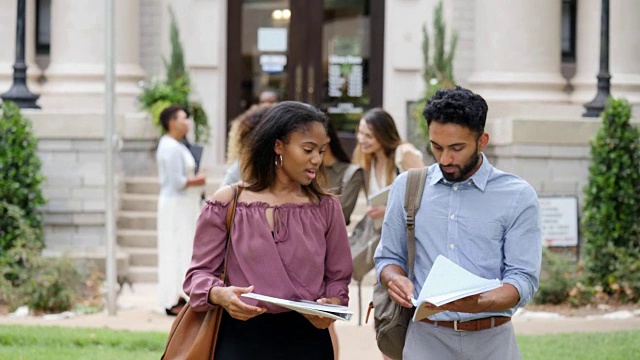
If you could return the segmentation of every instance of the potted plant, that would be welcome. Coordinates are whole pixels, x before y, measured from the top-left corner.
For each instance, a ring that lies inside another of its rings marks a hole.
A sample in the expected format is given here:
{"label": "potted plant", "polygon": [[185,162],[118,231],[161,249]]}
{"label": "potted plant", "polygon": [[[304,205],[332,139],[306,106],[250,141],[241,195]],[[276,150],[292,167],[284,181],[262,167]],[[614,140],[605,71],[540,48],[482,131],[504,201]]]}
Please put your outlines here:
{"label": "potted plant", "polygon": [[407,108],[408,118],[410,123],[408,128],[414,128],[418,131],[411,131],[408,140],[412,142],[417,148],[421,149],[426,156],[430,156],[428,144],[428,133],[427,124],[422,114],[422,112],[427,102],[435,93],[438,89],[447,88],[453,88],[455,84],[453,73],[453,60],[458,40],[458,36],[456,32],[452,32],[449,42],[448,51],[445,43],[447,30],[443,17],[443,13],[442,0],[435,5],[434,13],[433,28],[434,34],[433,55],[430,57],[430,40],[426,25],[422,26],[423,40],[422,47],[424,63],[424,67],[422,75],[425,86],[425,91],[422,97],[416,101],[411,101],[407,103]]}
{"label": "potted plant", "polygon": [[179,30],[176,21],[174,12],[169,8],[171,20],[170,30],[171,56],[170,61],[163,59],[166,71],[166,79],[153,78],[148,84],[143,85],[143,90],[138,99],[142,109],[146,111],[151,115],[153,123],[163,131],[159,119],[160,112],[170,105],[176,104],[182,106],[187,109],[193,119],[195,138],[195,143],[207,143],[209,137],[210,129],[207,115],[200,102],[190,100],[191,85],[189,75],[185,68],[183,48],[179,38]]}

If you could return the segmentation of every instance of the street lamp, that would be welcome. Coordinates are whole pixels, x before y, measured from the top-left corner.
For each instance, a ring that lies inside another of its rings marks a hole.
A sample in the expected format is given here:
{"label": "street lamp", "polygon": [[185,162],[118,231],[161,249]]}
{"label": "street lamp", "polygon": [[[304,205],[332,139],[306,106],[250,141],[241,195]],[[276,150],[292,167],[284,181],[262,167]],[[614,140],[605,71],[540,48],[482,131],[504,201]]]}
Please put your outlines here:
{"label": "street lamp", "polygon": [[594,99],[590,102],[584,105],[587,111],[582,115],[585,117],[599,117],[601,112],[604,110],[605,104],[610,95],[610,81],[611,77],[609,73],[609,0],[602,0],[601,20],[600,43],[600,68],[597,77],[597,93]]}
{"label": "street lamp", "polygon": [[27,67],[25,61],[25,36],[26,0],[18,0],[16,35],[16,58],[14,66],[13,83],[9,91],[0,96],[5,101],[13,101],[21,108],[28,108],[37,109],[41,108],[35,103],[40,96],[30,92],[26,84],[27,72],[26,74]]}

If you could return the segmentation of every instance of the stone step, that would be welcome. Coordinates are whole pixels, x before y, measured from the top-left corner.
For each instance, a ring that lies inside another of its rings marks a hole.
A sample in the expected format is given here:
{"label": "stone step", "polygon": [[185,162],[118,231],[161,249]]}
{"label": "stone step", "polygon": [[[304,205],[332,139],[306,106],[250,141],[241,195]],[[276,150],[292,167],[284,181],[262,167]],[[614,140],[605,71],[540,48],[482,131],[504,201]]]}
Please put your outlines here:
{"label": "stone step", "polygon": [[154,230],[121,229],[117,231],[118,244],[123,247],[133,247],[156,248],[157,246],[157,234],[156,230]]}
{"label": "stone step", "polygon": [[[132,177],[124,179],[124,194],[141,194],[158,195],[160,190],[160,185],[158,179],[155,177]],[[223,178],[221,177],[207,177],[205,187],[204,185],[205,194],[209,197],[219,188]]]}
{"label": "stone step", "polygon": [[134,283],[157,283],[157,266],[129,266],[129,279]]}
{"label": "stone step", "polygon": [[158,194],[150,194],[128,193],[124,193],[121,197],[121,210],[126,211],[157,211]]}
{"label": "stone step", "polygon": [[147,247],[123,247],[123,250],[129,254],[130,266],[144,266],[157,267],[157,248]]}
{"label": "stone step", "polygon": [[142,211],[120,211],[117,222],[118,229],[145,230],[157,230],[157,216],[156,212]]}
{"label": "stone step", "polygon": [[153,194],[157,195],[160,189],[160,185],[157,177],[129,177],[124,180],[125,185],[124,188],[124,192],[128,194]]}

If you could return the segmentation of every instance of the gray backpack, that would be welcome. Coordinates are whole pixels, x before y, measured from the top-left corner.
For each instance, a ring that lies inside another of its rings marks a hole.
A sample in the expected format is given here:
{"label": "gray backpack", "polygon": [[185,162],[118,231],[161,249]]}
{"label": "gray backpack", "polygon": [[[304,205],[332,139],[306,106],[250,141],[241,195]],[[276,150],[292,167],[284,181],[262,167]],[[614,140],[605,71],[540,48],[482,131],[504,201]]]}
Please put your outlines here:
{"label": "gray backpack", "polygon": [[[382,353],[394,360],[401,360],[405,341],[406,332],[414,310],[405,308],[395,303],[391,299],[385,286],[377,283],[374,286],[373,300],[370,304],[367,319],[372,308],[374,308],[374,321],[377,344]],[[428,167],[420,169],[412,169],[408,171],[404,203],[406,213],[407,235],[407,260],[408,278],[412,279],[414,273],[415,253],[415,215],[420,205],[425,185]]]}

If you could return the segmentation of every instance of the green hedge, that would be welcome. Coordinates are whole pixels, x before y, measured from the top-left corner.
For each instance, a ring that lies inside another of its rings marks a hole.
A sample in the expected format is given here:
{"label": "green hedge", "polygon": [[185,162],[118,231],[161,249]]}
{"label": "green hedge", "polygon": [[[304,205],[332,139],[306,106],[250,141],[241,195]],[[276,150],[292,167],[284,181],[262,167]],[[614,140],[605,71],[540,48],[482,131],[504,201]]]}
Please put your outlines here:
{"label": "green hedge", "polygon": [[[43,237],[42,224],[42,217],[37,209],[46,202],[41,191],[41,186],[45,179],[41,172],[41,162],[37,154],[37,140],[33,134],[31,124],[28,119],[23,118],[17,105],[11,102],[3,102],[2,115],[0,119],[0,199],[7,204],[13,205],[22,210],[26,223],[34,230],[34,241],[41,246]],[[6,252],[19,237],[17,219],[13,216],[7,216],[8,209],[5,205],[0,221],[0,252]]]}
{"label": "green hedge", "polygon": [[589,171],[589,182],[585,189],[585,200],[582,223],[582,229],[585,246],[585,262],[588,278],[592,285],[601,287],[608,293],[614,295],[618,294],[623,296],[622,300],[631,300],[638,299],[637,289],[640,289],[640,280],[638,274],[640,246],[640,161],[640,131],[634,126],[630,124],[631,110],[629,103],[624,100],[609,99],[601,116],[603,123],[591,143],[592,162]]}

